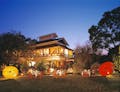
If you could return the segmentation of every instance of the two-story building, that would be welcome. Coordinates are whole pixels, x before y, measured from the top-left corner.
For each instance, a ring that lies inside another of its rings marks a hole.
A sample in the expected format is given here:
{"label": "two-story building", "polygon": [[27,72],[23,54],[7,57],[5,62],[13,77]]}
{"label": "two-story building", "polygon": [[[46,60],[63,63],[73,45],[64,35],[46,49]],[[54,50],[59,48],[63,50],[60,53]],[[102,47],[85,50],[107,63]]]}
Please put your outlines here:
{"label": "two-story building", "polygon": [[31,55],[31,59],[30,59],[27,61],[29,65],[30,66],[34,66],[34,65],[42,62],[47,67],[64,67],[69,63],[74,62],[73,54],[73,50],[68,47],[69,46],[66,40],[64,39],[66,38],[58,38],[57,34],[55,33],[51,33],[53,34],[50,34],[42,36],[39,37],[39,41],[34,45],[31,46],[32,53]]}

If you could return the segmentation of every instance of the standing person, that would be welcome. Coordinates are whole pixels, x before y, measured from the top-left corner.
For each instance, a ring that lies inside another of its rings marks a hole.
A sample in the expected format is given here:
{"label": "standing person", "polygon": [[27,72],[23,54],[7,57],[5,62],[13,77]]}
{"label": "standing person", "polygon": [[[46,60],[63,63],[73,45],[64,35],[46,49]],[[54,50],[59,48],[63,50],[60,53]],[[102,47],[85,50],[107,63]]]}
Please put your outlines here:
{"label": "standing person", "polygon": [[92,76],[95,77],[95,70],[92,70],[91,73]]}
{"label": "standing person", "polygon": [[35,68],[34,73],[35,78],[37,78],[39,73],[40,72],[36,69]]}

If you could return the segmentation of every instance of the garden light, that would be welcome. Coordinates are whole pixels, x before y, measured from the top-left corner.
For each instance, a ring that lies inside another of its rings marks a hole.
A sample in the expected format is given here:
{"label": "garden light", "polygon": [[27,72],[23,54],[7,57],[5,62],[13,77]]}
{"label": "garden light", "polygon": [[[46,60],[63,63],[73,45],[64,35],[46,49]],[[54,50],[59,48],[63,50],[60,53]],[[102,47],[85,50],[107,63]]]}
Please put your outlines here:
{"label": "garden light", "polygon": [[102,63],[99,68],[99,72],[102,76],[106,76],[112,74],[113,72],[113,66],[114,66],[112,62],[107,61],[107,62]]}
{"label": "garden light", "polygon": [[12,66],[7,66],[3,69],[2,74],[5,78],[11,79],[17,77],[18,73],[18,69],[16,67]]}

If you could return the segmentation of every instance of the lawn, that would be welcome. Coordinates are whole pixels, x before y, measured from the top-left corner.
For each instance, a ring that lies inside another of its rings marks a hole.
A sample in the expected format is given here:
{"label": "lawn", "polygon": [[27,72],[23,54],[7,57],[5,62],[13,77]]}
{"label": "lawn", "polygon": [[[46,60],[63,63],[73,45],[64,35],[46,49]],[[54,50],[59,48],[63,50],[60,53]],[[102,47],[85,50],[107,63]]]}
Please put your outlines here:
{"label": "lawn", "polygon": [[50,76],[45,76],[41,79],[29,79],[28,77],[13,79],[4,80],[0,80],[0,92],[120,92],[120,79],[112,80],[114,79],[108,79],[104,77],[87,78],[80,77],[80,75],[70,75],[63,78],[54,78]]}

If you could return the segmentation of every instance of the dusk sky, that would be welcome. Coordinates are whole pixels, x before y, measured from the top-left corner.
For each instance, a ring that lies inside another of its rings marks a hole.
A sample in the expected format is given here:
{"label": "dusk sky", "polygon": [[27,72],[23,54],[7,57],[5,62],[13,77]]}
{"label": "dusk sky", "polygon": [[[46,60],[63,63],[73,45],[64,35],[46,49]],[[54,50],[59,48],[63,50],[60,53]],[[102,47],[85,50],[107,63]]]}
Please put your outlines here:
{"label": "dusk sky", "polygon": [[4,32],[8,32],[12,30],[16,30],[16,31],[20,32],[27,37],[37,39],[39,36],[51,33],[57,33],[59,37],[64,37],[67,41],[72,49],[74,49],[78,44],[81,45],[85,44],[85,43],[89,38],[88,29],[93,25],[97,25],[98,21],[102,18],[103,13],[107,11],[110,11],[115,8],[119,6],[120,6],[120,0],[0,0],[0,34]]}

